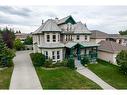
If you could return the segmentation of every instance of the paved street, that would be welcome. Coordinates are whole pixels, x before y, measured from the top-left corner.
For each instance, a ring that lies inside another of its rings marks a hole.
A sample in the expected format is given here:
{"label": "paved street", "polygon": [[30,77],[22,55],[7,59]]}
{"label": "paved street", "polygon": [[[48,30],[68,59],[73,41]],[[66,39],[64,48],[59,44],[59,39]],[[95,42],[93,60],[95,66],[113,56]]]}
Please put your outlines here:
{"label": "paved street", "polygon": [[29,56],[29,53],[32,51],[20,51],[16,52],[16,57],[14,59],[14,70],[12,76],[11,82],[10,85],[10,89],[23,89],[21,90],[25,89],[23,90],[28,89],[42,89],[40,82],[35,70],[34,66],[33,66]]}
{"label": "paved street", "polygon": [[106,90],[108,89],[112,90],[115,89],[115,88],[111,86],[107,83],[105,82],[95,74],[90,70],[89,69],[84,67],[84,66],[81,65],[80,61],[79,61],[75,59],[75,64],[77,68],[77,70],[76,71],[86,77],[98,84],[99,86]]}

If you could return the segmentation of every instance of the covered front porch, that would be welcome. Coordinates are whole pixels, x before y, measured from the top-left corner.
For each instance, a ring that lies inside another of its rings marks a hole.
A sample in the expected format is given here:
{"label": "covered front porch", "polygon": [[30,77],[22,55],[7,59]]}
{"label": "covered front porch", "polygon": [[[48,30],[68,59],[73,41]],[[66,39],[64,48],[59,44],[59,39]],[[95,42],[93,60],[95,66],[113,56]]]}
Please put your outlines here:
{"label": "covered front porch", "polygon": [[98,50],[98,48],[99,44],[92,43],[88,42],[84,42],[78,43],[74,42],[70,42],[66,44],[65,54],[65,58],[78,58],[76,59],[80,60],[85,56],[87,56],[90,60],[91,61],[96,61],[98,54],[97,56]]}

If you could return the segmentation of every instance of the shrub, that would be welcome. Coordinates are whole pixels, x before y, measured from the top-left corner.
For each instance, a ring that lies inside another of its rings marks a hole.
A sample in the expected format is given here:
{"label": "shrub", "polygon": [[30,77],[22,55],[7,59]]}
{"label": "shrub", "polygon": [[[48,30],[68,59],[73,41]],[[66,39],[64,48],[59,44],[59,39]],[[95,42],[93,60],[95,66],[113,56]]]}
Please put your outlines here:
{"label": "shrub", "polygon": [[44,62],[43,66],[47,68],[49,68],[56,67],[51,63],[53,63],[52,59],[48,59]]}
{"label": "shrub", "polygon": [[127,50],[123,50],[119,53],[118,54],[116,58],[116,61],[120,68],[121,69],[119,70],[125,74],[127,74]]}
{"label": "shrub", "polygon": [[86,56],[84,56],[82,60],[81,58],[81,63],[84,67],[85,65],[86,64],[90,63],[90,61],[88,57]]}
{"label": "shrub", "polygon": [[42,66],[45,62],[45,56],[41,53],[32,53],[30,54],[33,64],[36,66]]}
{"label": "shrub", "polygon": [[64,61],[58,61],[54,64],[52,64],[56,67],[65,66],[66,68],[68,60],[66,59],[62,60]]}
{"label": "shrub", "polygon": [[71,69],[75,69],[74,59],[73,58],[69,58],[67,63],[67,67],[69,67]]}
{"label": "shrub", "polygon": [[16,39],[14,42],[14,48],[17,50],[23,50],[25,47],[21,41],[20,39]]}

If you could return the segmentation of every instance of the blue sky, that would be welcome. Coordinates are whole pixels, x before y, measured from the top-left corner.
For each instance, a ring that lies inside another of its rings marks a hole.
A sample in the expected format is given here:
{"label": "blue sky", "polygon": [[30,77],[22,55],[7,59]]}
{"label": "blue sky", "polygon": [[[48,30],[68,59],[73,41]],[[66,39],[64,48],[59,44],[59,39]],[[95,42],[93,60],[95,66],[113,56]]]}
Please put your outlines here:
{"label": "blue sky", "polygon": [[72,16],[75,20],[76,21],[80,21],[87,24],[87,27],[91,30],[98,30],[103,31],[107,33],[118,33],[118,31],[127,29],[127,6],[0,6],[0,27],[6,27],[4,26],[12,27],[17,30],[19,30],[20,28],[21,32],[24,32],[29,33],[35,31],[41,24],[41,20],[47,21],[46,20],[51,18],[53,19],[57,17],[60,19],[69,15],[73,15]]}

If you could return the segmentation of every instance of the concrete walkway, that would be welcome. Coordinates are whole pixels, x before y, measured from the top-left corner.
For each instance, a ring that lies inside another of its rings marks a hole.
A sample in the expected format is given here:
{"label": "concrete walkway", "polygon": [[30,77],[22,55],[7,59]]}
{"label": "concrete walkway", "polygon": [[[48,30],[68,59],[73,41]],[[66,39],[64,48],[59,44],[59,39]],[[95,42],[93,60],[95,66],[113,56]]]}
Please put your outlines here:
{"label": "concrete walkway", "polygon": [[35,69],[32,64],[31,60],[29,56],[29,53],[32,51],[20,51],[16,52],[16,57],[14,59],[14,70],[12,76],[10,85],[10,89],[23,89],[21,90],[26,89],[42,89],[40,82],[36,73]]}
{"label": "concrete walkway", "polygon": [[86,77],[98,84],[101,88],[102,86],[102,89],[108,90],[106,89],[114,90],[116,89],[105,82],[94,73],[92,71],[85,67],[81,65],[80,60],[79,62],[76,58],[75,60],[75,65],[77,68],[77,70],[76,71]]}

